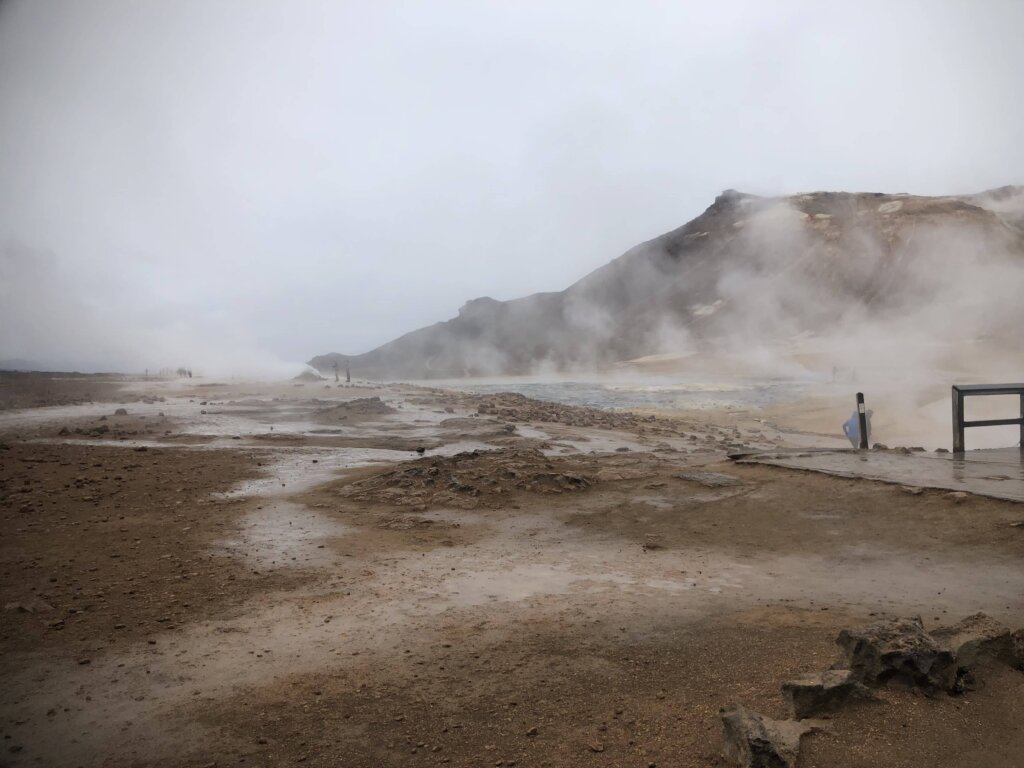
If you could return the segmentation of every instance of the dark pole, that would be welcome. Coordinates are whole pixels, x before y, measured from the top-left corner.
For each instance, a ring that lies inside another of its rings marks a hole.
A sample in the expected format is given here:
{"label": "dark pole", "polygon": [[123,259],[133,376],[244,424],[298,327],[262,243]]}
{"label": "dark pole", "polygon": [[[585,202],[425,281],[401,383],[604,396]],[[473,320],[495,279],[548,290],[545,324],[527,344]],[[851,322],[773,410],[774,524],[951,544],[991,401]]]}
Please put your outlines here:
{"label": "dark pole", "polygon": [[965,449],[964,420],[964,399],[963,395],[956,385],[953,385],[951,393],[952,407],[953,437],[953,453],[963,453]]}
{"label": "dark pole", "polygon": [[866,411],[863,393],[858,392],[856,396],[858,417],[859,421],[860,449],[869,449],[868,441]]}

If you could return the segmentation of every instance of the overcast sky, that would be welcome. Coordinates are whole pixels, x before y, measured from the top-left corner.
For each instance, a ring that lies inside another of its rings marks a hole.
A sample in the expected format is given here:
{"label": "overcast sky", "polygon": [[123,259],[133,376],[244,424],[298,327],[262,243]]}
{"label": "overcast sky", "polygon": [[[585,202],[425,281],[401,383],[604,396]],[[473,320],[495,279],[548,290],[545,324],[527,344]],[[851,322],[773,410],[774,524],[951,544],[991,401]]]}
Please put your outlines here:
{"label": "overcast sky", "polygon": [[423,325],[452,317],[466,300],[485,295],[503,299],[561,289],[626,249],[696,217],[726,187],[771,194],[827,189],[944,194],[1024,182],[1024,2],[1009,0],[662,2],[315,2],[240,0],[8,0],[0,12],[0,356],[121,370],[187,364],[213,372],[261,369],[331,351],[359,353]]}

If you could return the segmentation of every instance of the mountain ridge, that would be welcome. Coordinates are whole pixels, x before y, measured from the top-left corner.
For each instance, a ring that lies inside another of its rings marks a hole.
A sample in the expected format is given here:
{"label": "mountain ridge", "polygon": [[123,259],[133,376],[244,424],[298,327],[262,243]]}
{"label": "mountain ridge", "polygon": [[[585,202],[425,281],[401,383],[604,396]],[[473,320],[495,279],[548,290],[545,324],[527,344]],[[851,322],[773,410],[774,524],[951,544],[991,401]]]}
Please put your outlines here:
{"label": "mountain ridge", "polygon": [[[857,317],[899,316],[901,309],[916,309],[929,292],[941,299],[962,289],[973,270],[982,275],[1007,270],[1015,280],[1024,265],[1024,186],[1006,186],[976,194],[928,197],[898,193],[815,192],[768,198],[727,189],[702,213],[678,228],[638,244],[561,291],[538,293],[504,302],[484,296],[464,303],[454,318],[417,329],[362,355],[325,354],[313,358],[309,364],[325,373],[348,363],[356,376],[426,379],[600,369],[633,358],[683,350],[716,348],[729,339],[774,343],[802,334],[822,332]],[[981,333],[1005,333],[1000,317]]]}

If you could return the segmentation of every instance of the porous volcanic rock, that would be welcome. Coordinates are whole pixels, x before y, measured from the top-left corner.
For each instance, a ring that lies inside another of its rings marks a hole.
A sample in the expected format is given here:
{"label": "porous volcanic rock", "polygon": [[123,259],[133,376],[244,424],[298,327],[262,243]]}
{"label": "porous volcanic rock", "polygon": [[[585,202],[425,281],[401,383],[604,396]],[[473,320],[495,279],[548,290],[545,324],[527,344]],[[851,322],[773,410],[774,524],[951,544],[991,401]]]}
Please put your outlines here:
{"label": "porous volcanic rock", "polygon": [[869,686],[894,685],[919,689],[928,693],[951,689],[955,684],[956,663],[954,654],[925,632],[921,618],[899,618],[880,621],[858,628],[841,631],[836,641],[844,655],[838,667],[850,670],[855,679]]}
{"label": "porous volcanic rock", "polygon": [[721,713],[725,737],[724,753],[727,760],[743,768],[794,768],[797,764],[801,737],[815,729],[813,725],[789,720],[781,721],[772,719],[752,711],[739,704],[725,709]]}
{"label": "porous volcanic rock", "polygon": [[784,683],[782,689],[794,718],[801,719],[835,711],[850,702],[873,698],[871,692],[847,669],[835,669],[817,673],[808,673]]}

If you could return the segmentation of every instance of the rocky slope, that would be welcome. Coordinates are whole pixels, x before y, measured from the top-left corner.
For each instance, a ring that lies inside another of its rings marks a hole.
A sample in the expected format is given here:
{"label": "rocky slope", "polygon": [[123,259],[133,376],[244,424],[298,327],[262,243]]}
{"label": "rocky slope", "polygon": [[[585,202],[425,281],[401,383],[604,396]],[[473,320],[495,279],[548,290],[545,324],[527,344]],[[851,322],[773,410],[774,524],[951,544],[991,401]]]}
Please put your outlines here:
{"label": "rocky slope", "polygon": [[[776,198],[758,197],[728,189],[705,212],[682,227],[637,246],[561,292],[537,294],[506,302],[484,297],[467,302],[456,318],[409,333],[370,352],[348,358],[354,376],[429,378],[599,369],[624,360],[659,354],[683,354],[791,343],[795,338],[824,337],[868,324],[883,329],[925,329],[936,339],[1012,339],[1024,324],[1019,295],[1024,282],[1024,187],[1005,187],[975,195],[927,197],[898,194],[821,192]],[[309,364],[326,373],[346,361],[342,354],[316,356]]]}

